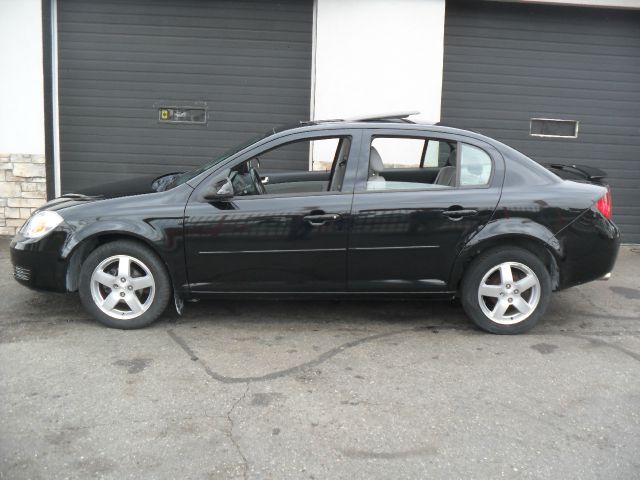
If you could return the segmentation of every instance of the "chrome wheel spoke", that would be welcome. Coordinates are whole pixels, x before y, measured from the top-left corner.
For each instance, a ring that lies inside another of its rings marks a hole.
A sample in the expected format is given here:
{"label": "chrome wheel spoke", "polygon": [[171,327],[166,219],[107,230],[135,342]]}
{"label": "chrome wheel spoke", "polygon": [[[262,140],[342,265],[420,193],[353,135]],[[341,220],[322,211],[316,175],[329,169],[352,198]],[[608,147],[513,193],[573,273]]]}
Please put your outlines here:
{"label": "chrome wheel spoke", "polygon": [[131,312],[136,314],[141,312],[143,311],[143,307],[138,298],[135,294],[131,294],[124,297],[124,300],[131,310]]}
{"label": "chrome wheel spoke", "polygon": [[495,318],[499,318],[503,317],[510,304],[505,300],[499,300],[496,304],[494,308],[491,312],[491,316]]}
{"label": "chrome wheel spoke", "polygon": [[105,272],[101,270],[94,272],[93,279],[103,285],[110,288],[118,281],[116,277]]}
{"label": "chrome wheel spoke", "polygon": [[511,265],[507,263],[504,263],[500,265],[500,269],[501,281],[503,285],[510,284],[514,283],[513,282],[513,277],[511,267]]}
{"label": "chrome wheel spoke", "polygon": [[148,288],[152,287],[154,284],[153,278],[149,275],[146,275],[142,277],[137,277],[131,278],[129,283],[133,288],[134,291],[142,290]]}
{"label": "chrome wheel spoke", "polygon": [[123,278],[121,277],[128,278],[130,275],[130,257],[126,256],[122,256],[119,258],[118,267],[118,277]]}
{"label": "chrome wheel spoke", "polygon": [[502,291],[502,287],[498,285],[491,285],[483,284],[480,286],[479,293],[480,295],[488,297],[499,298]]}
{"label": "chrome wheel spoke", "polygon": [[513,298],[513,302],[512,304],[520,313],[524,314],[528,314],[532,309],[531,305],[524,300],[523,298],[518,295]]}
{"label": "chrome wheel spoke", "polygon": [[515,286],[519,291],[521,293],[538,284],[537,279],[532,275],[527,275],[527,276],[515,283]]}
{"label": "chrome wheel spoke", "polygon": [[116,291],[112,291],[103,301],[101,307],[106,310],[112,310],[117,304],[121,298],[118,292]]}

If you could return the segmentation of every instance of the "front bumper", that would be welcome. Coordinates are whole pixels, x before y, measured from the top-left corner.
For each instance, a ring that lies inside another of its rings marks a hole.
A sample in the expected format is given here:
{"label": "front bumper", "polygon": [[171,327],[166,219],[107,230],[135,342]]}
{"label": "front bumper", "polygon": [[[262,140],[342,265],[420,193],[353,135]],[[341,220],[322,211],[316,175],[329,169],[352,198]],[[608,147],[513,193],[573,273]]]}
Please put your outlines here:
{"label": "front bumper", "polygon": [[14,237],[10,245],[10,254],[14,278],[21,284],[30,288],[58,292],[67,292],[66,283],[67,261],[61,257],[60,253],[67,233],[60,231],[54,231],[43,238],[37,239],[28,239],[18,234]]}

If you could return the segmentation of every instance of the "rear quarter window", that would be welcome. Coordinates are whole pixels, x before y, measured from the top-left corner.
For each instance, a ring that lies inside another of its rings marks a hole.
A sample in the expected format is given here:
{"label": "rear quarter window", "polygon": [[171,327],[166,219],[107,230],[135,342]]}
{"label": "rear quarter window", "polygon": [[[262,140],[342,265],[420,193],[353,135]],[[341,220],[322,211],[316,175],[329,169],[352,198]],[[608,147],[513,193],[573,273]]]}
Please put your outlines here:
{"label": "rear quarter window", "polygon": [[460,175],[459,186],[482,186],[488,184],[491,177],[492,169],[492,162],[490,156],[482,149],[472,145],[462,143],[460,157]]}

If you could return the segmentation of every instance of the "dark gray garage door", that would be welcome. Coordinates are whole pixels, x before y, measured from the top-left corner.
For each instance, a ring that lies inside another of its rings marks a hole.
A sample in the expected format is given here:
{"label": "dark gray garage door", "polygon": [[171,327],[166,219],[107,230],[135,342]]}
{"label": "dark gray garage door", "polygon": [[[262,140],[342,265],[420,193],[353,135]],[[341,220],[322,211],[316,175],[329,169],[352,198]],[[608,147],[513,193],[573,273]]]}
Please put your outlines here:
{"label": "dark gray garage door", "polygon": [[[102,1],[58,0],[59,85],[62,193],[86,186],[128,178],[134,175],[184,170],[199,165],[235,145],[276,125],[309,118],[312,35],[312,0],[245,1],[195,0]],[[179,122],[190,119],[200,123],[176,123],[160,120],[163,115]],[[163,113],[163,107],[192,108],[189,112],[170,110]],[[292,163],[288,168],[295,169],[308,167]],[[201,118],[202,109],[206,109],[206,119]]]}
{"label": "dark gray garage door", "polygon": [[[623,231],[623,241],[640,243],[640,15],[639,11],[479,2],[467,3],[447,2],[442,110],[442,123],[474,129],[507,143],[542,163],[578,163],[600,167],[608,172],[613,196],[615,220]],[[530,118],[579,120],[578,139],[558,139],[529,136]]]}

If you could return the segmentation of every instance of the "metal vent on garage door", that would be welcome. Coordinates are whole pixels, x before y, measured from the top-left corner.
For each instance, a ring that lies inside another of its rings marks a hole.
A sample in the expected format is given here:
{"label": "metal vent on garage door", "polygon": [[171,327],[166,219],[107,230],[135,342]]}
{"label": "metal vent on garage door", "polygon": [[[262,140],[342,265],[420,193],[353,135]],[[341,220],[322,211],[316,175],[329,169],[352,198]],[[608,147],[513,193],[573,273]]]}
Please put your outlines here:
{"label": "metal vent on garage door", "polygon": [[[88,2],[80,0],[57,0],[61,179],[63,193],[96,184],[126,179],[139,174],[156,174],[191,169],[234,146],[277,125],[309,118],[313,8],[312,0],[245,1],[201,0],[178,1],[154,0]],[[172,108],[173,120],[189,117],[191,121],[162,121],[162,108]],[[285,170],[307,169],[307,159],[285,165]]]}
{"label": "metal vent on garage door", "polygon": [[[623,241],[640,243],[640,87],[640,11],[556,6],[512,4],[501,2],[448,2],[446,7],[442,115],[442,123],[479,131],[504,142],[542,163],[584,164],[604,169],[609,175],[614,204],[614,219],[623,231]],[[568,119],[579,123],[579,136],[561,135],[557,138],[530,135],[530,119]]]}

